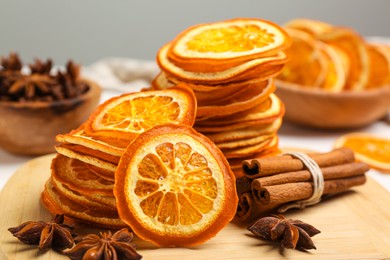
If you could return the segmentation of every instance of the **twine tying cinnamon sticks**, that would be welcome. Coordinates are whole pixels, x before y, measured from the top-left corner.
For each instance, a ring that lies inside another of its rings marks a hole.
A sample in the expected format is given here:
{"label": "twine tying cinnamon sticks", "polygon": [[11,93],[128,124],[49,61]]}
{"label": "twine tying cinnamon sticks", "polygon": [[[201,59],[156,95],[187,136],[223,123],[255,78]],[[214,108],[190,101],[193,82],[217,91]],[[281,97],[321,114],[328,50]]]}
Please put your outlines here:
{"label": "twine tying cinnamon sticks", "polygon": [[[244,176],[237,179],[237,190],[240,198],[237,215],[239,218],[246,219],[251,217],[256,217],[267,211],[278,209],[279,212],[283,212],[293,207],[297,207],[301,208],[318,203],[323,195],[337,193],[345,191],[351,187],[364,184],[366,180],[365,173],[370,169],[367,164],[355,161],[353,150],[346,148],[339,148],[327,153],[297,154],[287,154],[279,156],[252,159],[243,161],[242,164]],[[253,214],[248,214],[248,212],[253,212]]]}

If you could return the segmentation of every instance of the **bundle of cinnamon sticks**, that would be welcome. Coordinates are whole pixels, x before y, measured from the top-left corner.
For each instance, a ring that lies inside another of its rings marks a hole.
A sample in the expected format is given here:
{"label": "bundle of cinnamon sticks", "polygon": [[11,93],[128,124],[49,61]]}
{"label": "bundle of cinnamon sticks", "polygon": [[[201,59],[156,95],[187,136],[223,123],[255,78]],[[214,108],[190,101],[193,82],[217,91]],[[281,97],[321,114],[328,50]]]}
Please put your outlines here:
{"label": "bundle of cinnamon sticks", "polygon": [[[310,198],[313,193],[313,179],[312,175],[301,160],[291,155],[281,155],[270,157],[249,159],[242,162],[243,176],[237,178],[236,182],[239,200],[237,215],[241,220],[250,220],[275,210],[291,202],[304,200]],[[320,168],[324,180],[323,195],[339,193],[347,190],[352,187],[366,183],[365,173],[369,170],[369,166],[364,163],[355,161],[355,157],[353,151],[348,148],[339,148],[327,153],[317,153],[307,154]]]}

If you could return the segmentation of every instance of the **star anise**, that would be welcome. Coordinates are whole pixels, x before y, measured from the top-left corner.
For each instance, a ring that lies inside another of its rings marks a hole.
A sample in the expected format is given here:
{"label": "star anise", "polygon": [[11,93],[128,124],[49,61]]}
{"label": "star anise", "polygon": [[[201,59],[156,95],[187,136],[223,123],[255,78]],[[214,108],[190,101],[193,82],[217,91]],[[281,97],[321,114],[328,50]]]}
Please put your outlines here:
{"label": "star anise", "polygon": [[8,58],[6,57],[2,57],[1,60],[1,64],[2,70],[7,71],[20,71],[22,67],[22,62],[19,57],[17,53],[11,52]]}
{"label": "star anise", "polygon": [[133,239],[133,233],[129,232],[125,227],[112,235],[111,231],[105,232],[101,232],[100,236],[95,234],[90,234],[83,237],[76,237],[76,244],[73,248],[64,250],[63,253],[68,256],[72,259],[118,259],[128,259],[130,260],[143,258],[135,250],[135,246],[131,243]]}
{"label": "star anise", "polygon": [[56,76],[56,79],[60,86],[62,86],[62,91],[64,94],[66,98],[71,98],[80,95],[84,93],[88,90],[88,85],[84,82],[80,81],[80,66],[76,64],[72,61],[68,61],[66,65],[66,69],[65,72],[63,72],[59,71]]}
{"label": "star anise", "polygon": [[16,97],[20,100],[34,100],[34,97],[47,95],[51,93],[51,86],[55,84],[55,81],[51,77],[47,75],[37,74],[32,74],[30,75],[23,75],[19,77],[19,79],[14,82],[8,90],[8,94]]}
{"label": "star anise", "polygon": [[297,249],[302,250],[316,249],[311,237],[321,232],[311,225],[298,220],[285,219],[281,214],[277,216],[265,217],[259,219],[255,223],[248,227],[248,230],[252,232],[255,235],[263,239],[268,240],[281,241],[281,245],[285,248]]}
{"label": "star anise", "polygon": [[43,62],[39,59],[35,59],[34,63],[29,65],[31,72],[31,74],[38,74],[49,75],[52,69],[52,60],[48,58],[46,62]]}
{"label": "star anise", "polygon": [[2,57],[1,59],[0,74],[0,100],[10,100],[10,97],[8,95],[8,90],[10,87],[21,75],[22,62],[21,61],[16,53],[12,53],[7,57]]}
{"label": "star anise", "polygon": [[9,101],[50,101],[68,99],[76,97],[86,93],[89,89],[88,83],[82,80],[80,76],[80,66],[71,61],[67,62],[64,70],[58,69],[56,73],[52,73],[52,60],[48,59],[44,62],[38,59],[35,59],[34,63],[29,65],[30,73],[26,73],[22,74],[21,70],[23,65],[19,57],[16,53],[12,53],[7,57],[3,57],[1,60],[0,73],[0,100]]}
{"label": "star anise", "polygon": [[9,228],[8,230],[23,243],[34,245],[38,245],[39,250],[42,252],[46,251],[50,248],[57,250],[61,250],[72,247],[74,245],[74,241],[72,231],[73,227],[68,225],[64,224],[64,215],[60,215],[56,214],[52,220],[48,222],[40,221],[29,221],[22,224],[16,227]]}

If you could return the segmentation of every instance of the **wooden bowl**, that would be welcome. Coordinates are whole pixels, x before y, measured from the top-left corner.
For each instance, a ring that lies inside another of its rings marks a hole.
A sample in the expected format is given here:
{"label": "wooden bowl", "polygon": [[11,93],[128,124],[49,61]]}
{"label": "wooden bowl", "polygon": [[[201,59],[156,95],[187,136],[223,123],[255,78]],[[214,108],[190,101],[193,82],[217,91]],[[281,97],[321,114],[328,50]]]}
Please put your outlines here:
{"label": "wooden bowl", "polygon": [[76,98],[52,102],[27,102],[23,103],[19,102],[0,101],[0,148],[12,153],[20,155],[40,155],[54,152],[55,140],[55,136],[60,133],[66,133],[80,126],[88,117],[99,103],[101,94],[101,88],[93,82],[88,81],[89,89],[86,93]]}
{"label": "wooden bowl", "polygon": [[390,85],[375,89],[368,90],[360,92],[349,92],[333,93],[318,89],[309,89],[298,85],[276,80],[277,89],[275,93],[284,103],[286,107],[284,119],[300,125],[323,129],[346,129],[364,127],[382,118],[387,115],[390,107]]}

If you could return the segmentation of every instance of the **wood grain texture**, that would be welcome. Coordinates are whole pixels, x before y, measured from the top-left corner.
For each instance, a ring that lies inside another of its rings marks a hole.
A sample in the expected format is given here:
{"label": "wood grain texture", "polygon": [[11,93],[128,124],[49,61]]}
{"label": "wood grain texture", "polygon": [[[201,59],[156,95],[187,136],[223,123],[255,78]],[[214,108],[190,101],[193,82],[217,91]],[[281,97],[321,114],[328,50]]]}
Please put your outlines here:
{"label": "wood grain texture", "polygon": [[284,119],[291,122],[305,126],[323,129],[343,129],[363,127],[372,123],[384,117],[388,112],[390,105],[390,85],[385,87],[359,92],[349,92],[333,93],[318,89],[312,88],[305,88],[295,84],[280,81],[276,81],[277,90],[275,92],[278,97],[282,100],[286,108]]}
{"label": "wood grain texture", "polygon": [[[317,205],[306,209],[288,212],[285,217],[297,219],[307,222],[320,229],[322,233],[312,238],[318,249],[305,252],[290,250],[280,250],[278,244],[260,240],[252,237],[250,232],[246,230],[246,226],[237,222],[232,222],[214,238],[202,245],[194,248],[163,248],[159,249],[148,243],[138,239],[134,240],[138,247],[138,252],[143,255],[143,259],[156,259],[160,260],[171,259],[261,259],[267,260],[284,258],[292,259],[390,259],[390,194],[376,182],[369,178],[367,184],[346,193],[331,197]],[[4,188],[0,195],[0,202],[2,206],[1,216],[0,243],[0,259],[68,259],[52,251],[39,255],[36,247],[22,244],[7,231],[8,228],[29,220],[48,220],[52,217],[40,204],[39,199],[44,183],[50,175],[49,164],[54,155],[48,155],[30,161],[21,167],[12,177]]]}

